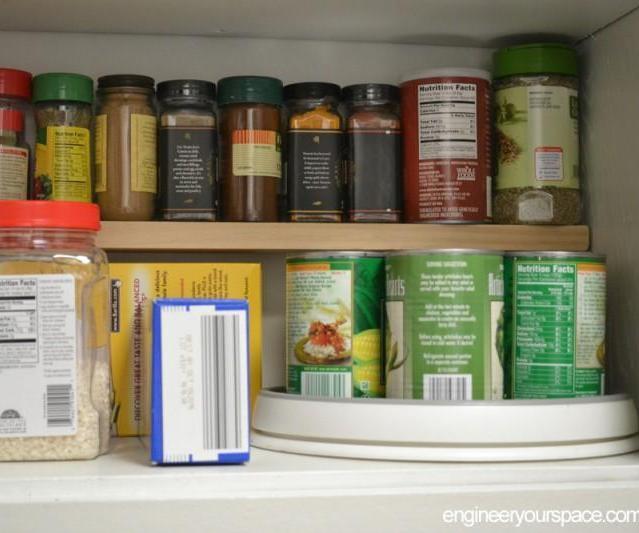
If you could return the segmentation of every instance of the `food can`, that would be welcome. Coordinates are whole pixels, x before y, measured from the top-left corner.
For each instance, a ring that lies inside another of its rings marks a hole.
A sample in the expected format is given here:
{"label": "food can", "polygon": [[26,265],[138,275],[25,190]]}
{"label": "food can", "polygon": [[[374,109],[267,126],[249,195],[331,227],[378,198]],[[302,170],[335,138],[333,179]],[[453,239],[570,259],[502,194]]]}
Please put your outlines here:
{"label": "food can", "polygon": [[503,326],[503,256],[500,252],[476,250],[433,250],[429,251],[392,253],[386,258],[385,348],[386,392],[388,398],[401,398],[435,400],[482,400],[503,398],[504,377],[501,345]]}
{"label": "food can", "polygon": [[406,78],[401,85],[401,103],[404,134],[404,197],[406,222],[436,222],[469,223],[488,222],[492,221],[491,134],[491,96],[490,73],[484,70],[460,68],[431,69]]}
{"label": "food can", "polygon": [[606,295],[606,269],[604,256],[586,253],[548,252],[508,253],[505,259],[506,310],[505,317],[505,335],[507,396],[514,399],[565,398],[602,395],[604,391]]}
{"label": "food can", "polygon": [[384,255],[354,252],[311,253],[288,257],[286,265],[287,392],[307,396],[341,398],[383,396],[381,353],[381,334],[382,304],[384,293]]}

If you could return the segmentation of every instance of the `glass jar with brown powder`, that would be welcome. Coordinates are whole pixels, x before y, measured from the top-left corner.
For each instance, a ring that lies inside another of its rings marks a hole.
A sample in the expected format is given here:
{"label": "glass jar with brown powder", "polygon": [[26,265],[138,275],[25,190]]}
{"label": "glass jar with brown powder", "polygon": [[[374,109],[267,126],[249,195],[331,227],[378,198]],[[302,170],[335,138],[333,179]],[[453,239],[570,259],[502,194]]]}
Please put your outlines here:
{"label": "glass jar with brown powder", "polygon": [[257,76],[235,76],[221,79],[218,83],[218,99],[220,122],[220,167],[223,221],[274,222],[278,221],[278,195],[282,173],[281,165],[280,110],[282,102],[282,81],[273,78]]}
{"label": "glass jar with brown powder", "polygon": [[154,100],[154,81],[151,77],[136,75],[109,75],[98,79],[98,107],[95,122],[95,191],[103,220],[151,220],[154,214],[157,191],[157,121]]}

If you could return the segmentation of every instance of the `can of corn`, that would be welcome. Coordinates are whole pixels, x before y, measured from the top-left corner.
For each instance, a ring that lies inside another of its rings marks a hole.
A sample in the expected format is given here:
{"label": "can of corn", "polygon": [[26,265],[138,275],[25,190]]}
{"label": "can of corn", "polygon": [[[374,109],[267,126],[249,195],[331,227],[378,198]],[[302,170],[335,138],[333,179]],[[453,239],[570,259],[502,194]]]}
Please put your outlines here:
{"label": "can of corn", "polygon": [[288,257],[286,264],[287,392],[316,397],[346,398],[357,397],[380,397],[384,395],[382,382],[381,343],[382,302],[384,295],[384,255],[356,252],[310,253]]}
{"label": "can of corn", "polygon": [[501,353],[503,322],[503,256],[500,252],[476,250],[431,250],[427,251],[392,253],[386,259],[386,303],[385,364],[387,397],[432,400],[483,400],[503,398],[503,365]]}
{"label": "can of corn", "polygon": [[602,395],[604,391],[606,296],[606,269],[604,256],[587,253],[553,252],[508,253],[505,258],[505,281],[507,306],[505,316],[505,351],[507,391],[508,397],[516,399],[565,398]]}

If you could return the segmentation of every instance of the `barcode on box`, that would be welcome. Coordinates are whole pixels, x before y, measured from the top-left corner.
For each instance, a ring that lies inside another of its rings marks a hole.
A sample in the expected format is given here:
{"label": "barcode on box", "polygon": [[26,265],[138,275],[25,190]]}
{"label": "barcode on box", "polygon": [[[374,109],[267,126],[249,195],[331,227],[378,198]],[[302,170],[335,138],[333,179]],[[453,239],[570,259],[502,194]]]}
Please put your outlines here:
{"label": "barcode on box", "polygon": [[73,392],[71,384],[49,384],[46,388],[46,418],[48,427],[69,427],[73,425]]}
{"label": "barcode on box", "polygon": [[199,300],[159,299],[154,303],[153,354],[153,387],[151,447],[152,460],[156,463],[236,463],[248,460],[249,452],[248,316],[248,305],[245,301],[231,300]]}
{"label": "barcode on box", "polygon": [[201,323],[203,399],[202,403],[203,419],[203,446],[205,450],[235,449],[241,446],[243,425],[241,413],[243,388],[241,384],[240,365],[240,318],[238,314],[202,316]]}
{"label": "barcode on box", "polygon": [[301,395],[306,396],[310,396],[336,398],[350,398],[352,395],[352,377],[350,373],[342,372],[319,373],[315,372],[301,372]]}
{"label": "barcode on box", "polygon": [[425,374],[423,377],[423,398],[426,400],[472,400],[472,374]]}

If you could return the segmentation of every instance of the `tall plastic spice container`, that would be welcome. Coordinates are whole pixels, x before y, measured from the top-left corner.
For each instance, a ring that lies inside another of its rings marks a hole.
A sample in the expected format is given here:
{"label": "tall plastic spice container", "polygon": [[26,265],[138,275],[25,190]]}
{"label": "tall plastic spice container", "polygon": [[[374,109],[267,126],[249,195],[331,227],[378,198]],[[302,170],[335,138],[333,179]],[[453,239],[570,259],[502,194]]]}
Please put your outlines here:
{"label": "tall plastic spice container", "polygon": [[495,117],[497,140],[497,170],[494,209],[495,222],[506,224],[578,224],[581,218],[580,172],[579,159],[579,87],[577,58],[574,48],[561,44],[533,44],[500,49],[494,56]]}
{"label": "tall plastic spice container", "polygon": [[280,110],[282,103],[282,82],[275,78],[256,76],[238,76],[220,79],[218,83],[218,101],[220,120],[220,166],[223,221],[274,222],[278,220],[278,196],[282,174],[281,161]]}
{"label": "tall plastic spice container", "polygon": [[29,175],[32,176],[35,168],[34,162],[35,160],[35,144],[36,132],[34,111],[31,103],[32,95],[32,77],[31,73],[20,70],[8,68],[0,68],[0,109],[6,109],[20,112],[23,116],[24,124],[24,138],[29,148],[30,154]]}
{"label": "tall plastic spice container", "polygon": [[397,86],[382,84],[359,84],[346,87],[341,91],[347,109],[346,130],[347,149],[346,162],[346,186],[347,192],[346,211],[348,222],[397,222],[401,221],[402,205],[401,190],[402,162],[402,129],[399,111],[399,90]]}
{"label": "tall plastic spice container", "polygon": [[77,201],[92,202],[91,172],[91,138],[93,91],[93,80],[85,75],[66,73],[48,73],[36,76],[33,80],[33,101],[35,106],[37,133],[34,197],[39,200]]}
{"label": "tall plastic spice container", "polygon": [[101,210],[102,220],[121,220],[126,221],[151,220],[154,214],[158,187],[157,156],[157,121],[154,97],[154,79],[146,76],[125,74],[104,76],[98,79],[98,103],[95,122],[95,186],[96,198]]}
{"label": "tall plastic spice container", "polygon": [[33,201],[0,201],[0,353],[0,461],[89,459],[107,451],[109,440],[111,393],[109,353],[109,299],[108,268],[106,256],[95,244],[95,236],[100,227],[98,206],[89,203]]}

